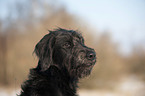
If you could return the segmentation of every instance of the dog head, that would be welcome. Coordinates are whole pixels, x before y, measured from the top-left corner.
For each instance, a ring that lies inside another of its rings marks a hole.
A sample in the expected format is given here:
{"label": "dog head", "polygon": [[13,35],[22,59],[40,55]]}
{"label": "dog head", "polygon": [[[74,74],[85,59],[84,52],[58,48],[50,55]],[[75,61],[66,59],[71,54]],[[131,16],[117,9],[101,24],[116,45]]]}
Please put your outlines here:
{"label": "dog head", "polygon": [[85,47],[83,36],[82,38],[81,34],[75,31],[71,30],[67,30],[59,28],[60,29],[58,29],[54,31],[50,31],[50,33],[44,36],[38,43],[35,48],[35,52],[39,59],[39,64],[41,72],[42,71],[46,71],[51,66],[55,66],[59,69],[66,69],[72,77],[73,76],[77,77],[79,78],[84,77],[90,74],[91,70],[94,65],[96,61],[96,54],[94,50],[86,46]]}

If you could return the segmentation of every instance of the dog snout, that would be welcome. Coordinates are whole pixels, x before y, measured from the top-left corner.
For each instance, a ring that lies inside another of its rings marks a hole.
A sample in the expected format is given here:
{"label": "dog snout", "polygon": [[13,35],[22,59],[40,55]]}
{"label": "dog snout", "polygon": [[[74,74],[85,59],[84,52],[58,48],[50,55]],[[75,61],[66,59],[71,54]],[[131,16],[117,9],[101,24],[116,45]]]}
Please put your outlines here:
{"label": "dog snout", "polygon": [[88,51],[86,55],[87,59],[90,60],[94,60],[96,57],[96,53],[93,51]]}

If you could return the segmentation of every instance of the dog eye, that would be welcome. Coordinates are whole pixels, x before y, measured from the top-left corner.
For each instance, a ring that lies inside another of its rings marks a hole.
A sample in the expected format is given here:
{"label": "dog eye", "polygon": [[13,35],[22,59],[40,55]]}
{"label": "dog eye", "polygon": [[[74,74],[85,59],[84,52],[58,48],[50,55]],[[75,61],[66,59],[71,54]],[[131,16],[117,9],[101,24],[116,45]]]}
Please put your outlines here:
{"label": "dog eye", "polygon": [[63,46],[68,48],[69,47],[72,45],[68,42],[66,42],[66,44],[65,42]]}

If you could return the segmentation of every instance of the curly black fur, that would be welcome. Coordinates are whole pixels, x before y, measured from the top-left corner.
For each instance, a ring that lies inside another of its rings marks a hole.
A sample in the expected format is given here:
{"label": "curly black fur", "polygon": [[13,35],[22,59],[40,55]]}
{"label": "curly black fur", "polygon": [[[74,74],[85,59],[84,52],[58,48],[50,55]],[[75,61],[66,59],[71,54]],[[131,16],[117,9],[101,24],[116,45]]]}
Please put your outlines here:
{"label": "curly black fur", "polygon": [[38,66],[35,68],[30,70],[30,74],[28,80],[24,82],[20,96],[77,96],[76,91],[79,78],[85,77],[85,76],[89,75],[96,61],[96,55],[94,50],[85,46],[83,36],[82,38],[81,34],[75,31],[71,30],[67,30],[59,28],[54,31],[50,31],[50,33],[46,35],[40,40],[36,46],[34,51],[38,57],[39,59]]}

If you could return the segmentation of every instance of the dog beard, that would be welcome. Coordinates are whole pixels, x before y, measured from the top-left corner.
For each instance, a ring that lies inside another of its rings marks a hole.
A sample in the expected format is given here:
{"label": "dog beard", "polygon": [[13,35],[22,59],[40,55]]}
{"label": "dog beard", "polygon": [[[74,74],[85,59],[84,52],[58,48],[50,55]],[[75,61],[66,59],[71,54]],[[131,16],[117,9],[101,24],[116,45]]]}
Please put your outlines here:
{"label": "dog beard", "polygon": [[93,67],[94,66],[88,66],[90,67],[86,66],[88,67],[84,66],[79,66],[76,70],[76,74],[78,77],[79,78],[83,78],[88,76],[89,74],[90,76],[91,71]]}
{"label": "dog beard", "polygon": [[86,63],[85,65],[85,60],[80,60],[80,59],[73,56],[71,55],[69,56],[65,55],[67,56],[63,59],[63,63],[61,63],[65,65],[63,65],[65,69],[66,67],[68,72],[69,72],[70,76],[74,77],[75,78],[79,78],[77,79],[87,77],[89,74],[90,76],[90,74],[95,62],[86,62]]}

